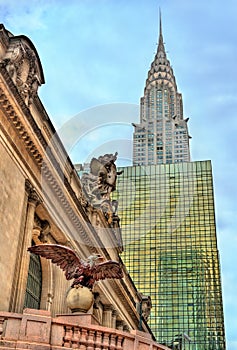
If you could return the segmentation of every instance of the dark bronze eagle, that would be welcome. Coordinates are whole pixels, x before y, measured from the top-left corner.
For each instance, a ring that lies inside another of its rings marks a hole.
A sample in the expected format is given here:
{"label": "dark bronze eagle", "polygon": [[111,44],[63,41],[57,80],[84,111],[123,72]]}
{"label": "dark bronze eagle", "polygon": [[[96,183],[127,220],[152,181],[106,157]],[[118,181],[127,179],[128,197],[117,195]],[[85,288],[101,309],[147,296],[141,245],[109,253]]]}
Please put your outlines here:
{"label": "dark bronze eagle", "polygon": [[28,248],[28,251],[35,254],[51,260],[55,264],[59,266],[64,272],[67,280],[75,279],[74,280],[71,286],[73,288],[74,286],[81,285],[91,289],[96,281],[111,278],[121,279],[123,275],[122,269],[119,263],[111,260],[99,263],[96,261],[103,259],[100,255],[96,254],[92,255],[85,261],[80,259],[76,252],[68,247],[60,245],[54,244],[40,244]]}

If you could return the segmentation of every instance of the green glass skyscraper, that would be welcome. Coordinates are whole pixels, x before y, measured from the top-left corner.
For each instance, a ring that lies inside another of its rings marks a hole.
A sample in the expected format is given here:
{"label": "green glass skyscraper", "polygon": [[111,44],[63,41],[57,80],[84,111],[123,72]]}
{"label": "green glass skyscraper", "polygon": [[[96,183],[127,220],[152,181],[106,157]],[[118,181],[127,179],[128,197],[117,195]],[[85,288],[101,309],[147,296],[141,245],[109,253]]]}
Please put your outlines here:
{"label": "green glass skyscraper", "polygon": [[119,203],[119,214],[121,221],[124,249],[123,260],[131,276],[139,290],[146,295],[150,295],[153,305],[149,323],[159,342],[167,345],[174,349],[210,350],[217,349],[225,349],[224,327],[220,273],[216,234],[212,174],[210,161],[171,164],[138,166],[122,168],[123,174],[118,177],[115,196]]}

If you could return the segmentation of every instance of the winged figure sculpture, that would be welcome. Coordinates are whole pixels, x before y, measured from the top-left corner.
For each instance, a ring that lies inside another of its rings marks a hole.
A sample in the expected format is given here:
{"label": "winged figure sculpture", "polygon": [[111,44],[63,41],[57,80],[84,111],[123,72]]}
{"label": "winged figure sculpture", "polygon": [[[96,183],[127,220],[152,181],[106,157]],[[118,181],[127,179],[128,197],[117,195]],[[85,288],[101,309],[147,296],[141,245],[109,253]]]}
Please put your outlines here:
{"label": "winged figure sculpture", "polygon": [[70,248],[65,246],[54,244],[41,244],[39,245],[35,245],[28,248],[28,251],[35,254],[50,260],[55,264],[59,266],[64,272],[67,280],[75,279],[74,280],[71,286],[72,288],[79,285],[92,289],[93,286],[96,281],[105,279],[114,278],[119,279],[123,277],[122,269],[119,263],[115,261],[109,260],[110,261],[96,262],[99,260],[103,260],[103,257],[97,254],[92,255],[85,261],[80,259],[76,252]]}

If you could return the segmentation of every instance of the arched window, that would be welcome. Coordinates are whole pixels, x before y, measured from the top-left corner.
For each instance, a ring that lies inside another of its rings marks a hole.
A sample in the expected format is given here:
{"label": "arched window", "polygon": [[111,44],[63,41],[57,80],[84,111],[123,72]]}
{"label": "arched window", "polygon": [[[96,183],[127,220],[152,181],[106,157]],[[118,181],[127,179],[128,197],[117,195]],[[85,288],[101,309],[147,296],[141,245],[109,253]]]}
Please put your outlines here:
{"label": "arched window", "polygon": [[25,299],[24,304],[24,308],[29,308],[38,309],[40,308],[40,304],[42,285],[42,271],[41,266],[40,257],[36,255],[31,253],[30,256],[30,261],[28,275],[26,291]]}

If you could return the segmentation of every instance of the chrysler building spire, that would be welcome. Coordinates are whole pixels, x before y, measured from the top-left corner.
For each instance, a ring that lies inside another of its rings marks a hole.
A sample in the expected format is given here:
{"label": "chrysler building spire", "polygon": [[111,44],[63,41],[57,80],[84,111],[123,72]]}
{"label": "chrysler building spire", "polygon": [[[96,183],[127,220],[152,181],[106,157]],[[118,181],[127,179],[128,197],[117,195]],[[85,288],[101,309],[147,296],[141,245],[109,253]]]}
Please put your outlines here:
{"label": "chrysler building spire", "polygon": [[183,112],[182,95],[178,92],[174,73],[166,54],[163,40],[161,14],[160,11],[159,26],[159,39],[157,51],[148,73],[144,90],[144,95],[141,99],[140,106],[140,124],[133,124],[135,128],[133,136],[133,164],[137,165],[160,164],[190,161],[189,142],[189,138],[187,124],[188,118],[183,119]]}
{"label": "chrysler building spire", "polygon": [[159,8],[159,35],[158,46],[157,53],[162,51],[163,52],[165,53],[164,42],[163,43],[162,27],[161,11]]}

